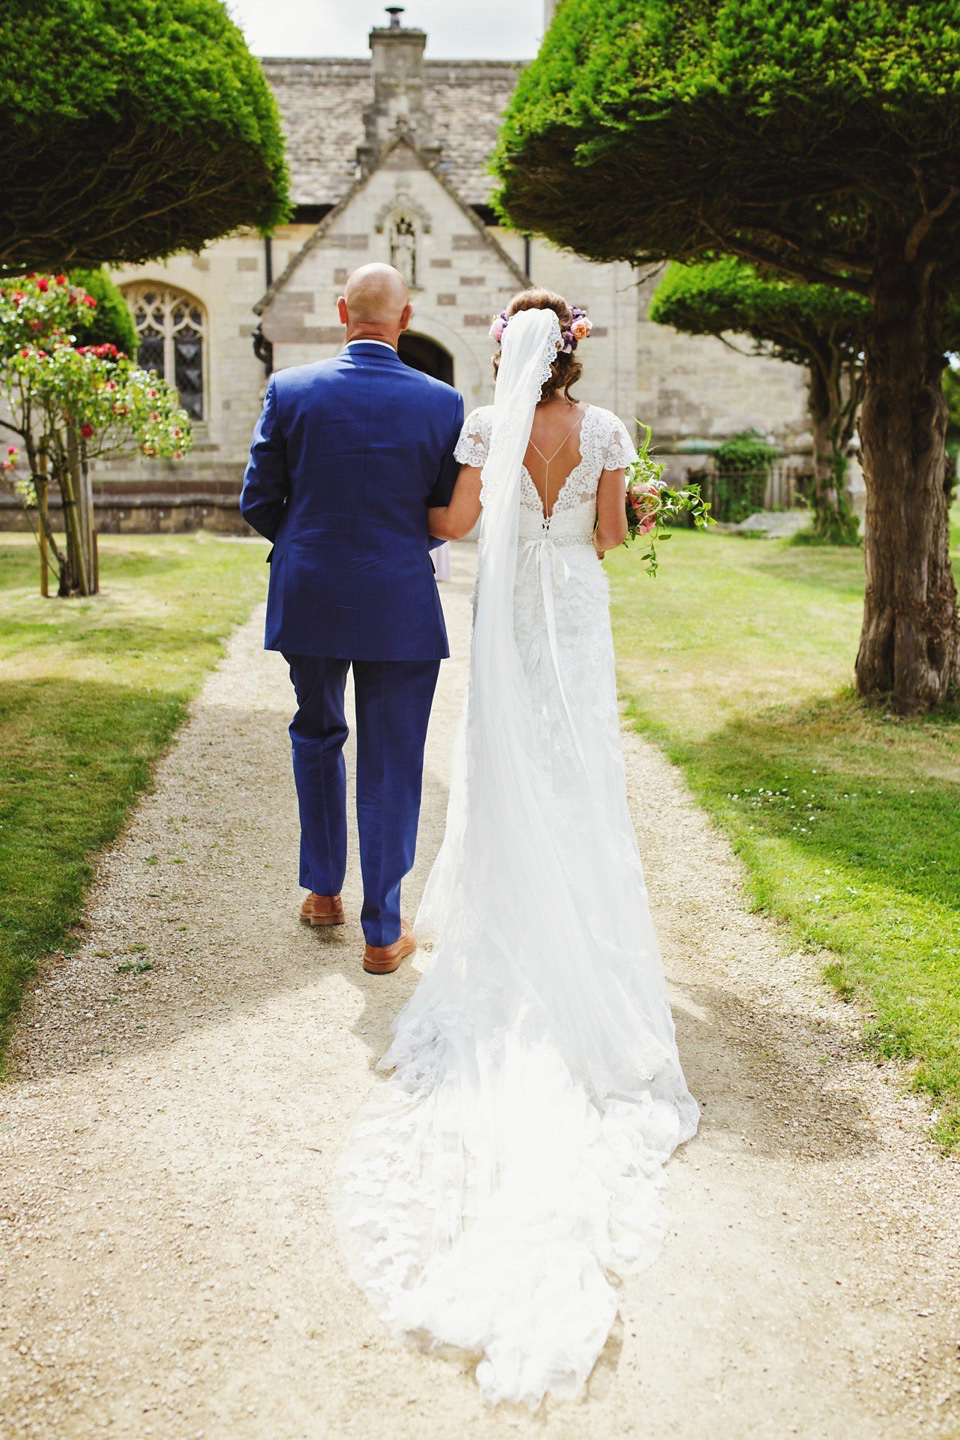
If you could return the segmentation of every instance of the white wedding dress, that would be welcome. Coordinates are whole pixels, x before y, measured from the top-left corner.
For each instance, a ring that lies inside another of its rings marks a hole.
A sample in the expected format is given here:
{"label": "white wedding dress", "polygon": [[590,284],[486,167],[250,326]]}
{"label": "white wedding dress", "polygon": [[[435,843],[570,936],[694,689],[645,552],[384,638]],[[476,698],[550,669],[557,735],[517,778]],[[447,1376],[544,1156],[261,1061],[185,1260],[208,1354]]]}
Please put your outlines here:
{"label": "white wedding dress", "polygon": [[418,935],[435,941],[422,981],[395,1023],[394,1040],[380,1067],[391,1070],[349,1138],[339,1166],[338,1223],[347,1264],[385,1322],[428,1344],[457,1347],[478,1357],[477,1380],[485,1398],[539,1404],[545,1393],[572,1394],[590,1374],[616,1316],[615,1279],[653,1261],[663,1233],[663,1166],[674,1149],[696,1131],[699,1111],[685,1084],[626,793],[606,578],[591,542],[601,470],[623,468],[635,455],[626,431],[614,414],[591,405],[582,419],[579,463],[566,479],[548,519],[523,461],[538,393],[560,336],[551,311],[513,316],[505,336],[496,405],[472,412],[465,423],[456,458],[483,468],[483,513],[469,690],[454,762],[446,835],[415,923]]}

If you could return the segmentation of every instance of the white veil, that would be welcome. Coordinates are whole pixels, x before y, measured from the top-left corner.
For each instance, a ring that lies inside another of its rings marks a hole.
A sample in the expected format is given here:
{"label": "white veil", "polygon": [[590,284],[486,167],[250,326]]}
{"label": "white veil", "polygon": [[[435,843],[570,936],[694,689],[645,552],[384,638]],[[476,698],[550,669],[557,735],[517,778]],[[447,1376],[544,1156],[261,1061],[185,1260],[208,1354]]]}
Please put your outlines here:
{"label": "white veil", "polygon": [[[536,717],[514,632],[514,590],[517,562],[521,472],[537,403],[560,344],[560,326],[553,310],[529,310],[513,316],[505,332],[497,381],[489,455],[482,471],[483,513],[479,544],[477,596],[467,704],[454,758],[447,830],[415,923],[422,938],[437,936],[443,988],[449,990],[452,957],[475,954],[477,928],[482,931],[487,974],[499,975],[506,995],[529,990],[541,1022],[549,1016],[553,1033],[576,1078],[596,1096],[634,1087],[638,1063],[651,1080],[673,1046],[673,1024],[663,984],[646,987],[647,1012],[639,1028],[634,1006],[594,1008],[586,997],[616,992],[583,984],[584,956],[594,969],[604,966],[603,944],[584,894],[603,895],[607,884],[589,829],[577,837],[565,825],[547,757],[538,752]],[[413,1001],[418,1007],[432,988],[433,968]],[[614,971],[622,967],[622,953],[610,951],[604,958]],[[568,710],[572,753],[582,750]],[[609,826],[613,817],[600,815],[597,824]],[[396,1045],[384,1063],[396,1063]]]}
{"label": "white veil", "polygon": [[679,1141],[695,1129],[696,1105],[686,1092],[621,773],[614,796],[604,772],[577,761],[598,747],[582,746],[568,705],[550,722],[575,731],[559,749],[575,768],[557,785],[515,633],[521,471],[537,405],[561,339],[555,312],[535,309],[512,316],[504,336],[483,492],[476,609],[467,702],[455,751],[447,829],[415,925],[436,943],[423,978],[394,1024],[394,1040],[380,1067],[395,1071],[366,1107],[341,1157],[337,1223],[348,1265],[384,1320],[402,1330],[483,1356],[476,1375],[485,1397],[538,1403],[546,1390],[573,1392],[588,1376],[613,1322],[617,1305],[609,1274],[632,1271],[654,1258],[662,1231],[661,1166]]}

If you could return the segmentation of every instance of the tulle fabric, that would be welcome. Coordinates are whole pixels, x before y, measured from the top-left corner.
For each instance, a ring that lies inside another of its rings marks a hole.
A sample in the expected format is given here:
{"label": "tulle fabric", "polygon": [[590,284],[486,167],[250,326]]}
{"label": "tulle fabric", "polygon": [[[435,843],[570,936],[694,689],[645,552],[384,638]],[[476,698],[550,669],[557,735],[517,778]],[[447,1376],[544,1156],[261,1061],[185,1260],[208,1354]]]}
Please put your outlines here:
{"label": "tulle fabric", "polygon": [[664,1225],[663,1166],[676,1146],[695,1132],[698,1112],[684,1081],[638,852],[626,800],[604,575],[589,542],[592,506],[566,506],[567,518],[530,526],[522,495],[522,466],[537,401],[561,336],[554,312],[532,310],[513,317],[505,335],[486,463],[469,691],[454,756],[446,835],[416,921],[417,931],[435,942],[422,982],[394,1024],[394,1040],[380,1067],[394,1071],[365,1109],[340,1158],[337,1209],[341,1242],[352,1273],[386,1323],[432,1346],[455,1346],[478,1358],[476,1379],[486,1399],[538,1405],[546,1393],[573,1394],[590,1374],[616,1316],[615,1278],[648,1265],[658,1252]]}

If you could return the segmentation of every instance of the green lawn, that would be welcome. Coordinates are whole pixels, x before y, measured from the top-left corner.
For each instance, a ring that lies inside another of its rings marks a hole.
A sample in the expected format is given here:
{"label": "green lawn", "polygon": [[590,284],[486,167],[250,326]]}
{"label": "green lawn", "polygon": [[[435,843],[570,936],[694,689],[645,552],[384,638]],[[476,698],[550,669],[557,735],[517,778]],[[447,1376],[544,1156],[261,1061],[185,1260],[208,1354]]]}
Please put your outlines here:
{"label": "green lawn", "polygon": [[102,595],[84,600],[42,600],[37,593],[36,549],[30,536],[0,535],[0,1038],[2,1042],[38,956],[61,947],[80,913],[92,855],[114,836],[206,674],[223,652],[222,640],[265,591],[264,544],[201,534],[188,536],[105,536],[100,539]]}
{"label": "green lawn", "polygon": [[757,905],[788,922],[804,942],[833,952],[826,974],[844,996],[857,995],[869,1017],[866,1039],[880,1053],[910,1060],[914,1080],[938,1105],[937,1137],[945,1146],[960,1146],[960,713],[906,722],[855,701],[851,682],[862,608],[862,556],[858,551],[681,531],[664,548],[659,578],[651,582],[628,551],[608,557],[621,689],[638,729],[655,740],[684,771],[694,793],[730,836],[747,865]]}

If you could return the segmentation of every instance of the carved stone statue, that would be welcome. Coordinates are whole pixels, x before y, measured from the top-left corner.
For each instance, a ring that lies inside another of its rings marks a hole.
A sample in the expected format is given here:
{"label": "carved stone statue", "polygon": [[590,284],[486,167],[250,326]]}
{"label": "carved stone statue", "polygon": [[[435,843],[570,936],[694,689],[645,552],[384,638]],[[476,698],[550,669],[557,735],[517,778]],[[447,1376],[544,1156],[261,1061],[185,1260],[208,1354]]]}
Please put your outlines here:
{"label": "carved stone statue", "polygon": [[410,287],[416,286],[417,257],[416,253],[417,238],[415,225],[408,217],[400,215],[392,221],[390,233],[390,262],[404,277]]}

